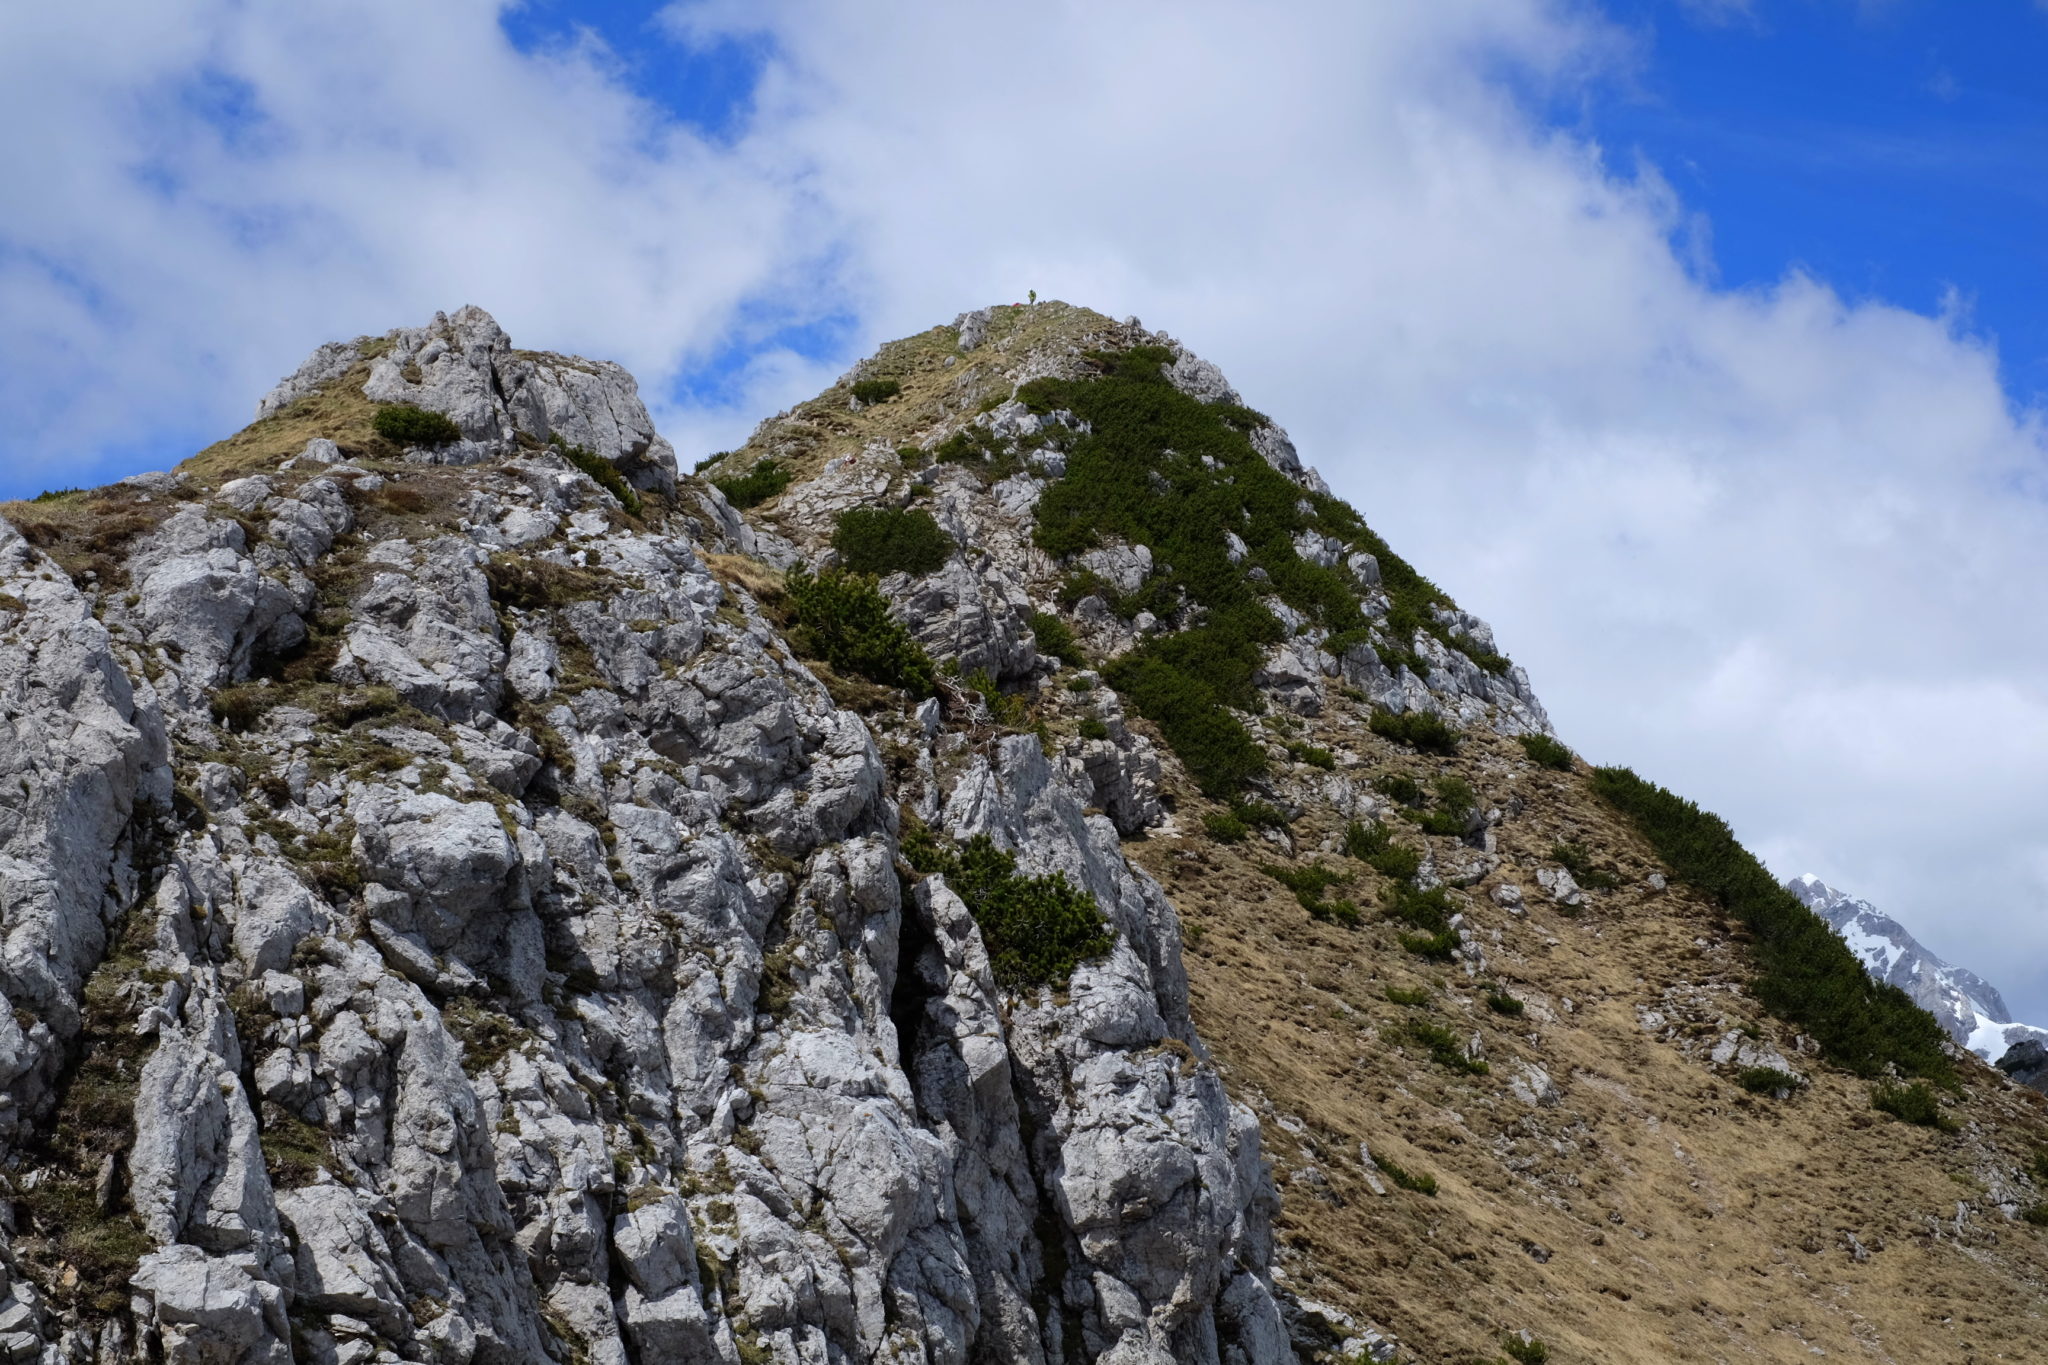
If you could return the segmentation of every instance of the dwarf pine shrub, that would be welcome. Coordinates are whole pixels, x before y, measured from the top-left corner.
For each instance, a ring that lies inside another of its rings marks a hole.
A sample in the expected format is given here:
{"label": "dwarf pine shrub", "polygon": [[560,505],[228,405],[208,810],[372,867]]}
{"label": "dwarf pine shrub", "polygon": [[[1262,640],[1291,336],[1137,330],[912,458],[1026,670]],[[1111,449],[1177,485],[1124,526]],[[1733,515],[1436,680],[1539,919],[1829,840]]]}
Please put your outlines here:
{"label": "dwarf pine shrub", "polygon": [[1408,746],[1422,753],[1448,757],[1457,754],[1461,741],[1461,733],[1433,712],[1411,712],[1397,713],[1376,706],[1368,724],[1372,733]]}
{"label": "dwarf pine shrub", "polygon": [[940,873],[970,911],[981,930],[997,985],[1016,992],[1046,985],[1064,988],[1080,963],[1106,954],[1115,943],[1092,895],[1072,884],[1062,872],[1038,877],[1019,875],[1015,855],[996,846],[987,834],[976,835],[954,852],[920,826],[922,834],[914,853],[908,836],[902,843],[906,857],[919,871]]}
{"label": "dwarf pine shrub", "polygon": [[1394,843],[1387,827],[1376,822],[1370,825],[1354,820],[1347,827],[1344,838],[1344,850],[1347,855],[1365,863],[1385,877],[1402,882],[1411,880],[1420,870],[1421,854],[1418,850]]}
{"label": "dwarf pine shrub", "polygon": [[1251,799],[1242,799],[1232,804],[1231,809],[1233,815],[1249,826],[1261,828],[1286,828],[1290,823],[1289,817],[1277,807],[1267,803]]}
{"label": "dwarf pine shrub", "polygon": [[1082,664],[1086,661],[1081,648],[1069,625],[1059,616],[1044,611],[1033,611],[1028,618],[1039,654],[1055,656],[1065,665]]}
{"label": "dwarf pine shrub", "polygon": [[1372,1162],[1399,1188],[1433,1197],[1438,1193],[1439,1185],[1433,1176],[1423,1173],[1412,1173],[1386,1157],[1375,1155]]}
{"label": "dwarf pine shrub", "polygon": [[461,429],[447,416],[409,404],[380,405],[372,420],[373,429],[378,436],[399,446],[437,447],[459,440],[462,435]]}
{"label": "dwarf pine shrub", "polygon": [[851,386],[851,396],[864,405],[884,402],[897,396],[902,392],[899,380],[887,378],[873,378],[855,381]]}
{"label": "dwarf pine shrub", "polygon": [[1579,845],[1568,842],[1553,843],[1550,853],[1551,858],[1571,873],[1575,882],[1583,888],[1598,890],[1613,889],[1621,885],[1621,879],[1614,873],[1596,866],[1590,853]]}
{"label": "dwarf pine shrub", "polygon": [[1291,869],[1275,865],[1263,865],[1261,870],[1293,892],[1299,904],[1315,919],[1355,926],[1361,921],[1355,903],[1347,899],[1325,900],[1324,893],[1351,880],[1350,876],[1316,864],[1311,864],[1303,868]]}
{"label": "dwarf pine shrub", "polygon": [[1572,767],[1572,752],[1564,745],[1550,736],[1539,734],[1525,734],[1518,737],[1520,743],[1529,759],[1542,767],[1559,771],[1570,771]]}
{"label": "dwarf pine shrub", "polygon": [[580,445],[558,442],[557,447],[568,461],[603,487],[617,499],[628,514],[637,517],[642,514],[642,503],[638,494],[626,480],[617,466],[586,447]]}
{"label": "dwarf pine shrub", "polygon": [[1871,1097],[1873,1107],[1912,1124],[1933,1128],[1946,1133],[1956,1132],[1960,1125],[1943,1111],[1932,1087],[1926,1081],[1916,1081],[1909,1084],[1882,1082],[1872,1088]]}
{"label": "dwarf pine shrub", "polygon": [[751,508],[782,492],[791,483],[792,473],[773,458],[763,458],[744,474],[729,478],[712,481],[733,507],[741,509]]}
{"label": "dwarf pine shrub", "polygon": [[1736,1078],[1738,1084],[1751,1093],[1772,1094],[1780,1090],[1795,1091],[1801,1087],[1800,1078],[1780,1069],[1766,1066],[1746,1067],[1738,1072]]}
{"label": "dwarf pine shrub", "polygon": [[1471,787],[1461,777],[1445,776],[1436,780],[1437,807],[1418,816],[1417,823],[1425,832],[1443,836],[1462,836],[1469,825],[1476,807],[1477,798]]}
{"label": "dwarf pine shrub", "polygon": [[1323,747],[1299,742],[1291,742],[1286,745],[1288,753],[1297,760],[1324,771],[1334,770],[1336,764],[1334,755],[1331,750]]}
{"label": "dwarf pine shrub", "polygon": [[839,514],[831,542],[846,572],[883,576],[900,571],[919,576],[934,572],[946,562],[954,544],[928,512],[890,507],[856,507]]}
{"label": "dwarf pine shrub", "polygon": [[1475,1075],[1489,1074],[1489,1063],[1467,1055],[1461,1042],[1453,1032],[1444,1026],[1420,1019],[1409,1019],[1406,1029],[1407,1037],[1425,1049],[1433,1062],[1462,1074]]}
{"label": "dwarf pine shrub", "polygon": [[822,659],[838,671],[855,674],[882,685],[901,688],[916,696],[932,695],[937,689],[933,662],[907,629],[890,614],[873,578],[832,570],[817,576],[800,567],[789,572],[784,585],[797,622],[790,640],[800,651]]}
{"label": "dwarf pine shrub", "polygon": [[1233,813],[1226,811],[1205,812],[1202,818],[1205,830],[1211,838],[1221,843],[1232,844],[1243,842],[1249,835],[1251,827]]}
{"label": "dwarf pine shrub", "polygon": [[1427,799],[1422,786],[1413,778],[1403,773],[1388,773],[1375,778],[1373,784],[1375,790],[1402,805],[1412,807],[1421,807]]}

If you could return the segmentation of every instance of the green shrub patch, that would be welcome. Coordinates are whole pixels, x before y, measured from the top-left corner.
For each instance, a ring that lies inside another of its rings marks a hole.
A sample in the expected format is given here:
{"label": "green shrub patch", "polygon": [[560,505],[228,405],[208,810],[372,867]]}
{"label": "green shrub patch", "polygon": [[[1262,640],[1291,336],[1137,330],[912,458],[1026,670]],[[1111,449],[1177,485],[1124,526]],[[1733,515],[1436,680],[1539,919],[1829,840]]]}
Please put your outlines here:
{"label": "green shrub patch", "polygon": [[[1089,355],[1095,374],[1081,379],[1037,379],[1016,394],[1035,413],[1070,410],[1086,425],[1068,449],[1066,474],[1044,491],[1037,508],[1036,542],[1062,559],[1113,539],[1150,547],[1156,571],[1137,593],[1101,595],[1127,620],[1143,609],[1185,628],[1149,639],[1111,666],[1110,679],[1161,732],[1206,793],[1232,796],[1264,771],[1263,755],[1231,711],[1258,710],[1254,679],[1264,648],[1285,636],[1263,598],[1275,596],[1336,638],[1362,640],[1370,628],[1355,587],[1344,573],[1308,562],[1293,549],[1295,535],[1310,530],[1386,550],[1351,509],[1334,499],[1306,493],[1257,454],[1249,435],[1269,424],[1262,415],[1231,404],[1204,404],[1176,390],[1164,373],[1174,354],[1161,347]],[[941,459],[991,459],[994,438],[969,428],[941,447]],[[1389,552],[1381,555],[1382,571],[1414,589],[1399,600],[1449,603]],[[1247,546],[1242,564],[1229,558],[1227,534]],[[1101,591],[1101,585],[1074,583],[1062,600]]]}
{"label": "green shrub patch", "polygon": [[1408,1007],[1420,1007],[1428,1005],[1429,993],[1426,988],[1403,988],[1389,985],[1385,989],[1385,998],[1392,1003]]}
{"label": "green shrub patch", "polygon": [[586,447],[557,440],[557,447],[566,460],[613,495],[629,515],[639,517],[644,509],[639,495],[626,480],[617,466]]}
{"label": "green shrub patch", "polygon": [[1571,750],[1550,736],[1539,734],[1525,734],[1517,737],[1528,758],[1541,767],[1558,771],[1568,771],[1572,769],[1573,756]]}
{"label": "green shrub patch", "polygon": [[985,670],[979,670],[964,680],[966,685],[981,696],[996,724],[1007,729],[1020,730],[1028,725],[1030,718],[1030,708],[1022,697],[1003,692],[993,677]]}
{"label": "green shrub patch", "polygon": [[1422,786],[1407,774],[1389,773],[1376,778],[1373,783],[1375,790],[1402,805],[1418,808],[1424,805],[1427,798]]}
{"label": "green shrub patch", "polygon": [[1421,851],[1393,843],[1390,831],[1383,825],[1376,823],[1369,825],[1353,820],[1347,827],[1344,839],[1344,849],[1347,855],[1365,863],[1384,876],[1399,882],[1409,881],[1420,871]]}
{"label": "green shrub patch", "polygon": [[1296,760],[1325,771],[1335,770],[1335,755],[1327,748],[1299,742],[1291,742],[1286,745],[1289,754]]}
{"label": "green shrub patch", "polygon": [[855,381],[851,386],[852,397],[864,405],[883,402],[896,397],[902,392],[899,380],[887,378],[874,378]]}
{"label": "green shrub patch", "polygon": [[1926,1081],[1916,1081],[1909,1084],[1881,1082],[1871,1090],[1872,1107],[1912,1124],[1933,1128],[1945,1133],[1957,1132],[1960,1124],[1943,1111],[1933,1088]]}
{"label": "green shrub patch", "polygon": [[1435,782],[1438,807],[1418,815],[1417,823],[1427,833],[1443,836],[1462,836],[1469,826],[1476,808],[1477,798],[1471,787],[1461,777],[1443,776]]}
{"label": "green shrub patch", "polygon": [[1779,1091],[1796,1091],[1802,1084],[1800,1078],[1777,1068],[1761,1066],[1743,1068],[1736,1076],[1737,1083],[1750,1093],[1773,1094]]}
{"label": "green shrub patch", "polygon": [[948,886],[962,899],[980,927],[997,985],[1016,992],[1046,985],[1064,988],[1080,963],[1107,953],[1115,943],[1092,895],[1072,885],[1062,872],[1044,876],[1019,876],[1015,856],[996,846],[987,834],[977,835],[955,852],[919,826],[914,852],[911,835],[901,841],[906,858],[918,871],[944,874]]}
{"label": "green shrub patch", "polygon": [[1086,664],[1085,656],[1073,632],[1061,617],[1047,612],[1033,611],[1028,618],[1040,654],[1054,656],[1067,666]]}
{"label": "green shrub patch", "polygon": [[1437,1180],[1431,1175],[1423,1173],[1412,1173],[1385,1157],[1375,1155],[1372,1162],[1399,1188],[1432,1197],[1438,1193],[1439,1187]]}
{"label": "green shrub patch", "polygon": [[1372,733],[1408,746],[1422,753],[1448,757],[1457,754],[1461,741],[1461,733],[1433,712],[1396,713],[1381,707],[1376,707],[1368,723]]}
{"label": "green shrub patch", "polygon": [[1756,974],[1750,987],[1764,1006],[1813,1037],[1836,1063],[1863,1076],[1876,1076],[1888,1061],[1907,1073],[1950,1083],[1955,1071],[1942,1049],[1944,1030],[1900,988],[1874,981],[1857,958],[1827,924],[1782,886],[1736,839],[1724,821],[1624,768],[1597,768],[1590,779],[1593,790],[1632,821],[1677,876],[1710,897],[1751,932]]}
{"label": "green shrub patch", "polygon": [[1205,830],[1211,838],[1221,843],[1232,844],[1243,842],[1249,835],[1251,827],[1235,815],[1227,811],[1209,811],[1202,816]]}
{"label": "green shrub patch", "polygon": [[1570,872],[1576,884],[1587,889],[1600,890],[1615,889],[1621,885],[1621,878],[1611,871],[1596,866],[1590,853],[1578,845],[1568,842],[1559,842],[1552,845],[1549,856]]}
{"label": "green shrub patch", "polygon": [[1290,823],[1289,817],[1277,807],[1267,803],[1251,799],[1242,799],[1232,804],[1231,809],[1233,815],[1249,826],[1264,828],[1286,828]]}
{"label": "green shrub patch", "polygon": [[1448,1028],[1420,1019],[1410,1019],[1406,1026],[1406,1035],[1412,1041],[1426,1049],[1431,1059],[1438,1064],[1462,1074],[1477,1075],[1489,1074],[1490,1068],[1486,1061],[1466,1055],[1462,1042]]}
{"label": "green shrub patch", "polygon": [[841,567],[852,573],[885,576],[898,571],[920,576],[934,572],[946,562],[954,544],[928,512],[887,507],[855,507],[838,516],[831,544],[840,556]]}
{"label": "green shrub patch", "polygon": [[1291,890],[1302,907],[1316,920],[1355,926],[1362,920],[1355,903],[1349,899],[1325,900],[1324,893],[1351,880],[1350,876],[1316,864],[1294,869],[1269,864],[1262,866],[1261,871]]}
{"label": "green shrub patch", "polygon": [[905,627],[893,617],[873,578],[832,570],[817,576],[799,567],[788,574],[784,585],[797,622],[789,637],[799,651],[824,660],[837,671],[852,673],[886,686],[901,688],[918,697],[936,692],[936,675],[930,658]]}
{"label": "green shrub patch", "polygon": [[763,458],[744,474],[725,479],[716,479],[712,481],[733,507],[740,509],[751,508],[784,491],[791,481],[793,473],[772,458]]}
{"label": "green shrub patch", "polygon": [[378,436],[399,446],[439,447],[461,439],[463,433],[457,424],[443,414],[426,410],[410,404],[392,404],[379,406],[372,420],[373,429]]}

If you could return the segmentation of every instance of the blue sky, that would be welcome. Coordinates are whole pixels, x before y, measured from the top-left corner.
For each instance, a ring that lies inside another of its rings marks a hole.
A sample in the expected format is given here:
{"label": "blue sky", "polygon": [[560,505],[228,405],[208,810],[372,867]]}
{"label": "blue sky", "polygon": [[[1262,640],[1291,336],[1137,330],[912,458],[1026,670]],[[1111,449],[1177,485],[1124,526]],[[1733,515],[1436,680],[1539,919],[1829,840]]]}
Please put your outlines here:
{"label": "blue sky", "polygon": [[2048,127],[2033,75],[2048,70],[2048,9],[2029,0],[1354,0],[1005,3],[699,0],[679,5],[488,0],[251,6],[236,0],[83,0],[0,11],[0,411],[0,498],[166,466],[248,421],[258,397],[319,344],[482,304],[520,344],[622,362],[687,465],[822,387],[878,343],[1035,290],[1168,330],[1215,363],[1398,549],[1494,626],[1575,749],[1636,768],[1722,813],[1781,876],[1809,872],[1873,901],[2048,1024],[2048,633],[2035,631],[2048,565],[2048,327],[2039,263]]}
{"label": "blue sky", "polygon": [[[2027,0],[1986,0],[1959,22],[1955,7],[1919,0],[1861,3],[1813,0],[1746,6],[1661,0],[1609,0],[1595,9],[1630,36],[1636,51],[1605,79],[1538,108],[1557,128],[1598,142],[1621,168],[1645,161],[1668,181],[1695,220],[1686,234],[1697,264],[1719,283],[1736,288],[1771,286],[1791,268],[1812,272],[1846,295],[1888,300],[1922,310],[1960,310],[1970,329],[1997,342],[2008,385],[2028,398],[2048,390],[2048,274],[2043,271],[2041,228],[2048,215],[2048,9]],[[771,44],[765,36],[686,44],[661,23],[665,5],[643,0],[531,0],[501,16],[505,34],[523,51],[541,52],[597,37],[616,61],[619,80],[681,122],[727,143],[744,133]],[[838,354],[854,328],[844,315],[822,323],[757,331],[678,377],[677,396],[684,401],[717,393],[756,350],[786,347],[813,358]]]}
{"label": "blue sky", "polygon": [[1639,148],[1710,227],[1708,244],[1719,278],[1733,286],[1769,284],[1794,265],[1813,271],[1850,295],[1880,297],[1921,309],[1938,307],[1955,290],[1976,327],[1997,337],[2010,384],[2030,395],[2048,388],[2048,276],[2044,276],[2042,228],[2048,212],[2048,10],[2027,0],[1980,0],[1963,6],[1915,0],[1863,5],[1800,0],[1733,12],[1675,5],[1668,0],[1611,0],[1607,13],[1644,37],[1642,63],[1632,81],[1604,91],[1570,117],[1621,156]]}

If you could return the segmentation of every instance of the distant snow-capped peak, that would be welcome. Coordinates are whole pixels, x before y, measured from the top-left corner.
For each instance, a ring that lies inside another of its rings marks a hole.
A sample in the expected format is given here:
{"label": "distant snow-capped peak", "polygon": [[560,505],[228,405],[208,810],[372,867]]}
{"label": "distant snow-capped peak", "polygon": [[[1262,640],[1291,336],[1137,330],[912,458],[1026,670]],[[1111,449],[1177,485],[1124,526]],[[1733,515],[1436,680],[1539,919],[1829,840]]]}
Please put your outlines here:
{"label": "distant snow-capped peak", "polygon": [[2012,1045],[2031,1038],[2048,1044],[2048,1029],[2015,1022],[1997,989],[1971,970],[1949,964],[1929,951],[1900,924],[1871,905],[1808,874],[1788,880],[1786,888],[1830,924],[1876,979],[1898,986],[1931,1013],[1956,1042],[1995,1064]]}

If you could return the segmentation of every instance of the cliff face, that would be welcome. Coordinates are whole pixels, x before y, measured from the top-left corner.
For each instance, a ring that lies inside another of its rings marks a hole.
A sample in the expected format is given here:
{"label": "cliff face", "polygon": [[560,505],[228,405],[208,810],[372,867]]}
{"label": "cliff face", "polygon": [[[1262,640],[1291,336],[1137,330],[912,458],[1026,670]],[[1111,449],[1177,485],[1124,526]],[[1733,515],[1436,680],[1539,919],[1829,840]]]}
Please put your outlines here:
{"label": "cliff face", "polygon": [[1285,434],[1173,339],[1061,304],[981,311],[897,344],[687,476],[616,366],[516,350],[481,311],[322,349],[263,401],[255,424],[169,473],[0,509],[0,992],[0,1134],[12,1204],[0,1342],[16,1361],[1245,1362],[1410,1356],[1701,1360],[1871,1348],[1878,1359],[1989,1357],[2039,1337],[2039,1099],[1966,1060],[1938,1106],[1952,1133],[1873,1117],[1867,1087],[1891,1054],[1758,984],[1736,896],[1678,870],[1555,739],[1521,669],[1304,468]]}

